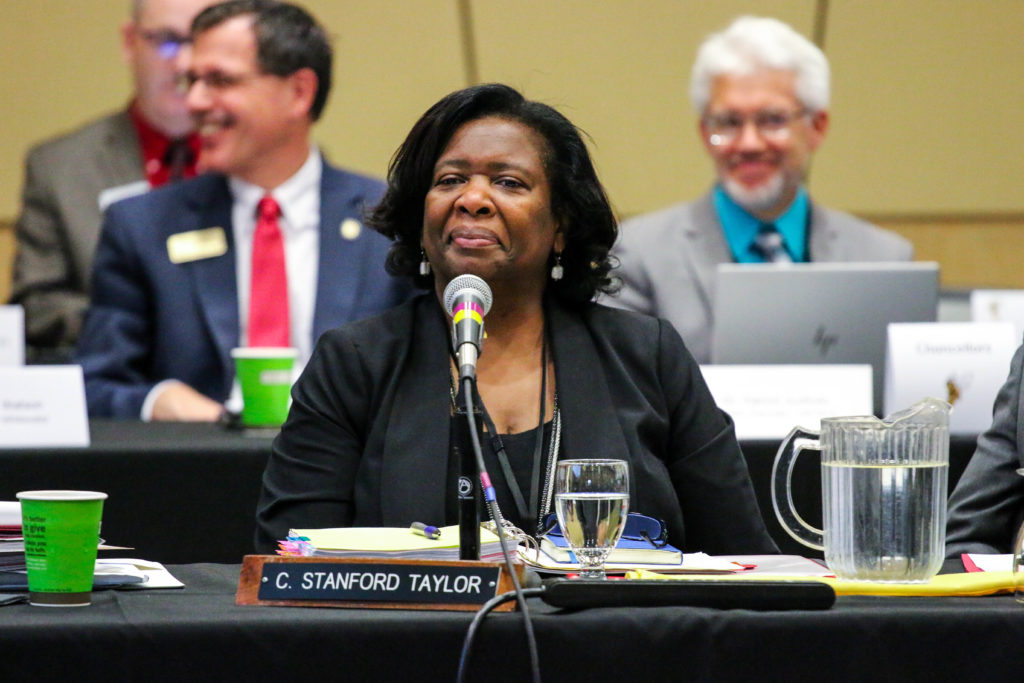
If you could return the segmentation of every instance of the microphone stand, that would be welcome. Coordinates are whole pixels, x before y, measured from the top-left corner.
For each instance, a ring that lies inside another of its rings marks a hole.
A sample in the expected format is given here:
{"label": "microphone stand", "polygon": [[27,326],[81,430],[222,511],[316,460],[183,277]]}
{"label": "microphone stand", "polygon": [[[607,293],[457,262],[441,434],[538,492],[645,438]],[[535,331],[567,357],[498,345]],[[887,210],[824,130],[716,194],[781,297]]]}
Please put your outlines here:
{"label": "microphone stand", "polygon": [[482,416],[476,405],[472,416],[467,412],[461,392],[472,386],[468,383],[460,391],[456,398],[455,410],[451,420],[449,456],[457,468],[457,488],[460,560],[480,560],[480,537],[479,526],[481,518],[482,498],[478,472],[469,431],[469,419],[474,421],[478,434],[482,429]]}
{"label": "microphone stand", "polygon": [[[522,613],[527,639],[531,665],[531,672],[535,683],[540,683],[539,658],[534,630],[522,587],[512,561],[511,552],[504,528],[504,521],[496,499],[495,492],[484,463],[479,435],[482,431],[479,422],[479,411],[475,404],[475,374],[468,374],[460,379],[461,390],[458,395],[465,404],[464,416],[472,415],[477,419],[464,421],[468,428],[474,458],[475,470],[479,476],[479,484],[491,518],[495,525],[506,569],[512,582],[517,603]],[[465,521],[461,513],[462,506],[460,501],[460,540],[466,532],[463,525]],[[465,657],[464,651],[459,671],[459,682],[463,680]],[[478,522],[474,529],[478,544]],[[476,554],[479,558],[479,547]]]}

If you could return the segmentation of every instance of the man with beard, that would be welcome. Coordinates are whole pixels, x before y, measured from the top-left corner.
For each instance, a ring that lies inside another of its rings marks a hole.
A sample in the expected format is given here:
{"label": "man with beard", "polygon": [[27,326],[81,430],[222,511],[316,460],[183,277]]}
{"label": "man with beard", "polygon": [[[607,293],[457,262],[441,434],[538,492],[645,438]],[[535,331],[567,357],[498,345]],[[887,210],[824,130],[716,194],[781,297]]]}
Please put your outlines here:
{"label": "man with beard", "polygon": [[699,134],[716,168],[717,182],[707,196],[624,222],[614,253],[621,261],[622,292],[604,302],[669,319],[676,326],[697,362],[709,363],[712,320],[712,291],[717,264],[730,262],[885,261],[912,260],[912,245],[901,237],[841,212],[827,209],[811,201],[803,184],[812,155],[823,141],[828,128],[829,66],[822,51],[783,22],[770,18],[740,17],[723,32],[712,35],[700,46],[692,73],[690,97],[699,115]]}

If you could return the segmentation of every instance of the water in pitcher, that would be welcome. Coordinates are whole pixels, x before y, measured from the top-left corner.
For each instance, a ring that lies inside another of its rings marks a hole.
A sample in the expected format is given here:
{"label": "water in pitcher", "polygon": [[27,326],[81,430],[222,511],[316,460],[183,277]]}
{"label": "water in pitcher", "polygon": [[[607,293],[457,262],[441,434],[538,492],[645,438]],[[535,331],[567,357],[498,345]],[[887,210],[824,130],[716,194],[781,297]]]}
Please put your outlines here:
{"label": "water in pitcher", "polygon": [[947,494],[948,463],[920,463],[897,465],[875,464],[871,465],[829,462],[822,465],[823,500],[829,501],[824,510],[825,546],[825,562],[838,575],[851,580],[906,582],[927,582],[940,568],[944,558],[945,524],[934,524],[934,520],[944,520]]}

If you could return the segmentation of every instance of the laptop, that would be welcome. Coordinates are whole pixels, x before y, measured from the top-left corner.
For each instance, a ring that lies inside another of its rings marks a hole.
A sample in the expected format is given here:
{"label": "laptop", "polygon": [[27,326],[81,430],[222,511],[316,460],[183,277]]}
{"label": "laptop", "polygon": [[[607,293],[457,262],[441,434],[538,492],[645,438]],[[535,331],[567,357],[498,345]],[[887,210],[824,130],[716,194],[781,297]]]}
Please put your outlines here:
{"label": "laptop", "polygon": [[874,411],[881,416],[888,323],[893,322],[935,322],[938,310],[939,264],[932,262],[862,262],[852,263],[756,264],[719,264],[713,302],[712,364],[870,364],[872,368]]}

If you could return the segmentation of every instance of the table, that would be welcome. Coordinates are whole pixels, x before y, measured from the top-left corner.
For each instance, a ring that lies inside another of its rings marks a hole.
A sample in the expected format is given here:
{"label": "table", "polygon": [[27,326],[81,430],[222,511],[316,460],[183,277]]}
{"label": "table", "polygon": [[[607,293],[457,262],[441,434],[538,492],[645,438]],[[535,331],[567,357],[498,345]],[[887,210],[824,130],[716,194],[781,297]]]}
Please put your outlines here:
{"label": "table", "polygon": [[104,491],[109,496],[104,505],[102,537],[111,544],[134,547],[132,556],[167,563],[221,562],[238,563],[245,554],[254,552],[254,517],[262,476],[275,432],[263,430],[244,432],[213,424],[90,421],[91,443],[90,448],[0,449],[0,500],[12,500],[20,490],[66,488]]}
{"label": "table", "polygon": [[[262,475],[271,447],[273,430],[239,431],[212,424],[144,423],[133,421],[91,421],[92,446],[85,449],[0,449],[0,500],[13,500],[17,491],[44,488],[96,489],[110,494],[104,509],[103,536],[110,543],[135,547],[134,556],[170,564],[207,562],[236,563],[253,550],[254,516]],[[749,441],[741,443],[767,527],[783,553],[810,556],[822,556],[792,540],[775,519],[770,496],[770,476],[778,441]],[[820,470],[813,454],[800,457],[794,470],[794,500],[806,521],[821,526]],[[949,488],[951,490],[974,450],[975,437],[951,437]]]}
{"label": "table", "polygon": [[[317,680],[318,675],[348,681],[454,681],[459,651],[472,613],[235,606],[238,566],[201,564],[169,567],[186,589],[94,593],[91,607],[74,609],[35,608],[24,604],[0,608],[0,637],[5,647],[0,663],[0,679],[48,681],[102,678],[110,681],[255,680]],[[1020,643],[1024,630],[1024,608],[1008,596],[969,598],[894,598],[840,596],[832,610],[772,612],[677,607],[605,608],[562,613],[535,599],[530,599],[544,681],[685,680],[714,681],[1019,680]],[[509,613],[488,616],[472,660],[470,680],[528,680],[528,663],[520,615]]]}

